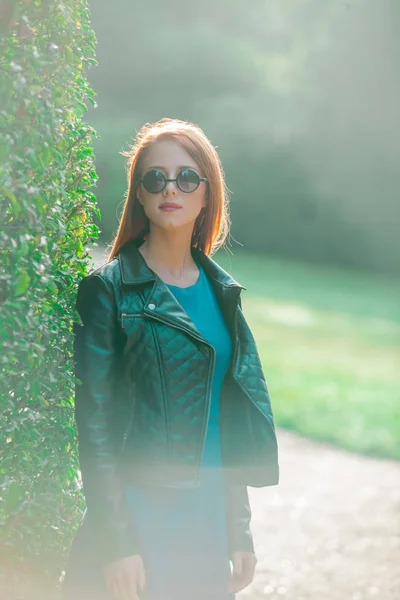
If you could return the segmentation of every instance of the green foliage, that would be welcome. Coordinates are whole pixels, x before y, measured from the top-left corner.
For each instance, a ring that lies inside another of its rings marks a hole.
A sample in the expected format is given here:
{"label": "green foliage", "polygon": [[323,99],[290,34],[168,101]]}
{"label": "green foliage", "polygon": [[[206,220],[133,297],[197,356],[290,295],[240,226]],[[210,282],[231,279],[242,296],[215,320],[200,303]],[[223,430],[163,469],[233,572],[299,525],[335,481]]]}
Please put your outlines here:
{"label": "green foliage", "polygon": [[[8,0],[0,3],[2,26],[0,45],[1,148],[0,185],[0,282],[1,402],[0,489],[1,563],[6,569],[1,598],[25,598],[29,587],[29,598],[40,598],[46,582],[52,582],[53,589],[62,564],[61,557],[69,546],[73,528],[67,524],[75,522],[84,506],[77,473],[76,435],[73,416],[72,325],[74,315],[73,304],[78,280],[86,273],[87,263],[84,245],[98,237],[98,227],[92,223],[93,214],[100,216],[91,188],[96,182],[92,144],[96,131],[82,120],[88,101],[95,104],[93,91],[86,80],[85,69],[97,63],[94,57],[96,38],[90,26],[88,6],[84,0],[54,2],[50,0]],[[28,572],[33,572],[42,592],[33,590]]]}

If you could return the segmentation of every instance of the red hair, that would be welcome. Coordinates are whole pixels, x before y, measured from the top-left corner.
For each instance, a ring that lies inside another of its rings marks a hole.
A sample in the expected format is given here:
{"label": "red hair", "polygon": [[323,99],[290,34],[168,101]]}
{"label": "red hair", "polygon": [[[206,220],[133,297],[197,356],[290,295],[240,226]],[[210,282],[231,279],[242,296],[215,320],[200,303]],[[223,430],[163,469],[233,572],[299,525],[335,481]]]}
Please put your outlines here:
{"label": "red hair", "polygon": [[230,222],[228,208],[228,195],[221,163],[217,152],[201,128],[189,122],[174,119],[164,118],[153,124],[146,124],[138,131],[134,145],[130,146],[130,150],[120,153],[128,158],[127,165],[128,187],[124,206],[118,228],[108,260],[112,259],[122,245],[131,239],[138,239],[145,240],[149,232],[149,221],[143,211],[136,194],[137,187],[141,176],[141,166],[144,154],[149,147],[161,139],[170,139],[180,144],[197,163],[204,173],[208,180],[208,187],[207,204],[196,220],[192,237],[192,245],[209,255],[222,246],[229,232]]}

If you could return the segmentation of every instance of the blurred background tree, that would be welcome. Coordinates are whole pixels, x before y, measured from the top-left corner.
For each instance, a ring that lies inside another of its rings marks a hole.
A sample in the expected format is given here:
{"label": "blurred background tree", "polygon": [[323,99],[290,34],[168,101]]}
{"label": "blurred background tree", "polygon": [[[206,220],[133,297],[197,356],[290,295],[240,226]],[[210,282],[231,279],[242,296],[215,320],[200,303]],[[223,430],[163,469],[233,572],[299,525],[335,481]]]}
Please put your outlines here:
{"label": "blurred background tree", "polygon": [[167,116],[192,120],[200,125],[220,151],[231,193],[232,236],[247,249],[318,262],[389,272],[400,272],[399,200],[400,182],[400,122],[397,108],[400,104],[400,73],[397,67],[400,51],[398,32],[400,6],[394,0],[326,2],[318,0],[258,0],[251,2],[222,0],[188,4],[182,0],[135,3],[121,0],[116,7],[100,0],[91,7],[98,40],[99,67],[90,73],[90,80],[98,95],[98,108],[89,116],[103,140],[95,146],[99,176],[98,197],[103,217],[101,224],[104,241],[109,241],[115,231],[126,187],[123,158],[119,155],[143,123]]}

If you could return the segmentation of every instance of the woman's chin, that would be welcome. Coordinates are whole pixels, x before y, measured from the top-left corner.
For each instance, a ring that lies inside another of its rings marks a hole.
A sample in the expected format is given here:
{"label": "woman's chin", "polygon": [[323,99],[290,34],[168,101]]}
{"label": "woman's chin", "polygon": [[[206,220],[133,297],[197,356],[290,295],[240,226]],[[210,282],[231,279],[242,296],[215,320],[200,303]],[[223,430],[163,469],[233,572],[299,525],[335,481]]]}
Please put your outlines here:
{"label": "woman's chin", "polygon": [[184,215],[179,215],[174,212],[166,213],[160,217],[159,215],[154,221],[150,220],[156,227],[162,229],[171,230],[185,228],[193,228],[195,221],[195,219],[182,218]]}

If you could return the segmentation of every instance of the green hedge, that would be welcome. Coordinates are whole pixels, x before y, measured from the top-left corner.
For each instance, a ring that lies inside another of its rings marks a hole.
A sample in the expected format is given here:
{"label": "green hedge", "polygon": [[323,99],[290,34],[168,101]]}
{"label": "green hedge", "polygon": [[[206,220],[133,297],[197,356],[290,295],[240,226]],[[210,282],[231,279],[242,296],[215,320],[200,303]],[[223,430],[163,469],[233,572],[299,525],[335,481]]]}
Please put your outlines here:
{"label": "green hedge", "polygon": [[88,6],[84,0],[65,0],[61,3],[50,0],[2,0],[0,4],[1,29],[0,48],[0,125],[1,129],[0,160],[0,318],[1,365],[0,522],[1,598],[13,599],[53,597],[74,529],[84,505],[78,475],[77,448],[73,414],[72,327],[74,316],[73,306],[78,280],[87,273],[86,244],[98,238],[98,227],[92,223],[94,215],[101,216],[91,189],[96,181],[92,144],[96,131],[81,119],[96,95],[87,83],[86,70],[95,63],[95,36],[90,25]]}

